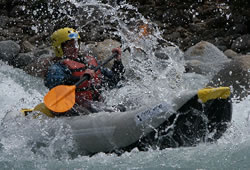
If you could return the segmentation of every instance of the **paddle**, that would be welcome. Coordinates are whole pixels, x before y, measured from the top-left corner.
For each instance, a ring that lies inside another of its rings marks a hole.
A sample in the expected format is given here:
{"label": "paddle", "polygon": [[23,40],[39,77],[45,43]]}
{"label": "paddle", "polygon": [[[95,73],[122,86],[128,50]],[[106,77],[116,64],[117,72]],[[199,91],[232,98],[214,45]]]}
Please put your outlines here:
{"label": "paddle", "polygon": [[[72,108],[75,103],[75,89],[83,82],[87,80],[88,80],[89,76],[88,75],[84,75],[75,85],[60,85],[53,88],[45,95],[44,100],[45,105],[51,110],[58,113],[63,112],[65,112]],[[94,69],[95,72],[110,61],[119,54],[115,52],[101,64]]]}

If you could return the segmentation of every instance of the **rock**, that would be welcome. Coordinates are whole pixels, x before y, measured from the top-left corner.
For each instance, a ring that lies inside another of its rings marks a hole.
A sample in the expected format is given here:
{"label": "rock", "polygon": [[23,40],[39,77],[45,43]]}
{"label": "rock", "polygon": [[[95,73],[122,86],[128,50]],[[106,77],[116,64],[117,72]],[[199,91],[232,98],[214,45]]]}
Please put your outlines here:
{"label": "rock", "polygon": [[247,32],[247,26],[241,23],[237,24],[235,24],[231,26],[227,32],[228,35],[237,34],[243,34]]}
{"label": "rock", "polygon": [[[5,16],[9,15],[8,14],[8,9],[7,11],[4,7],[4,9],[0,9],[0,13]],[[1,6],[1,5],[0,4],[0,6]]]}
{"label": "rock", "polygon": [[7,39],[5,37],[1,36],[0,37],[0,41],[5,41]]}
{"label": "rock", "polygon": [[14,33],[9,31],[9,29],[3,29],[2,31],[1,29],[0,35],[5,37],[7,40],[11,40],[12,36],[14,39],[15,34]]}
{"label": "rock", "polygon": [[11,63],[14,58],[18,55],[20,50],[20,46],[15,42],[11,40],[6,40],[8,41],[1,41],[0,44],[0,59],[4,61],[6,61],[10,63]]}
{"label": "rock", "polygon": [[53,56],[53,50],[49,48],[44,48],[46,49],[39,49],[34,51],[34,55],[36,58],[40,58],[46,56]]}
{"label": "rock", "polygon": [[208,86],[227,86],[231,87],[232,93],[233,94],[235,98],[241,99],[245,98],[248,94],[248,92],[250,89],[250,62],[250,55],[244,55],[246,56],[241,56],[236,58],[230,62],[226,64],[224,68],[218,72],[208,84]]}
{"label": "rock", "polygon": [[232,44],[231,49],[238,52],[241,51],[245,51],[249,52],[250,50],[249,51],[250,47],[250,35],[248,34],[241,36],[236,39]]}
{"label": "rock", "polygon": [[[192,36],[188,36],[182,40],[184,41],[179,44],[182,45],[180,46],[191,47],[198,43],[202,40],[202,37],[198,36],[196,36],[190,35]],[[188,49],[184,49],[185,51]]]}
{"label": "rock", "polygon": [[19,55],[12,61],[12,65],[15,67],[19,68],[23,68],[34,61],[34,54],[31,52],[27,53],[19,53]]}
{"label": "rock", "polygon": [[36,49],[36,47],[30,43],[30,42],[26,40],[26,42],[25,40],[22,44],[22,47],[25,52],[30,52]]}
{"label": "rock", "polygon": [[0,5],[2,6],[6,5],[7,1],[8,0],[0,0]]}
{"label": "rock", "polygon": [[226,51],[228,49],[227,46],[223,45],[217,45],[216,47],[220,50],[222,51]]}
{"label": "rock", "polygon": [[36,44],[34,43],[38,42],[42,40],[42,36],[44,35],[42,35],[38,34],[40,35],[35,35],[29,38],[28,41],[33,44]]}
{"label": "rock", "polygon": [[[55,55],[53,55],[53,51],[49,48],[44,48],[46,49],[38,49],[31,52],[25,53],[19,53],[19,55],[13,60],[11,64],[16,67],[21,68],[25,68],[25,71],[31,73],[34,68],[31,68],[31,65],[33,66],[35,65],[39,65],[42,60],[43,62],[43,58],[51,58]],[[28,68],[32,69],[30,70],[28,70]],[[28,67],[29,65],[30,67]]]}
{"label": "rock", "polygon": [[0,22],[1,20],[0,25],[0,27],[5,27],[9,20],[9,17],[5,16],[0,16]]}
{"label": "rock", "polygon": [[20,68],[24,69],[24,71],[31,75],[44,78],[44,77],[51,62],[54,58],[53,51],[51,48],[47,48],[43,49],[38,49],[28,53],[20,53],[18,57],[17,57],[15,61],[15,65]]}
{"label": "rock", "polygon": [[18,16],[23,15],[24,15],[26,11],[25,12],[26,7],[23,5],[16,5],[18,6],[13,6],[15,7],[11,10],[10,15],[10,16],[14,17],[20,15]]}
{"label": "rock", "polygon": [[202,74],[202,72],[201,68],[202,62],[201,62],[198,60],[188,60],[186,63],[185,68],[186,72],[190,73],[194,73],[193,72],[198,74]]}
{"label": "rock", "polygon": [[48,68],[49,67],[51,62],[53,59],[53,57],[52,56],[48,57],[44,57],[46,56],[39,58],[38,59],[36,62],[31,63],[24,67],[24,71],[25,71],[29,74],[34,76],[44,78]]}
{"label": "rock", "polygon": [[180,38],[181,34],[179,32],[175,32],[171,33],[169,36],[168,34],[166,38],[171,41],[173,41],[179,38]]}
{"label": "rock", "polygon": [[79,51],[80,55],[86,56],[89,55],[97,57],[97,56],[98,55],[93,53],[93,49],[95,48],[97,44],[96,44],[94,41],[92,45],[92,43],[88,44],[81,43],[80,46],[80,53]]}
{"label": "rock", "polygon": [[[216,46],[216,47],[222,51],[224,51],[228,49],[227,44],[228,46],[228,44],[223,37],[220,36],[220,37],[213,39],[215,40],[210,40],[209,42]],[[213,35],[215,37],[218,35]]]}
{"label": "rock", "polygon": [[200,23],[191,23],[189,26],[191,31],[194,32],[200,33],[204,32],[207,26],[206,23],[202,22]]}
{"label": "rock", "polygon": [[220,15],[216,15],[218,16],[211,18],[207,20],[207,24],[209,28],[219,28],[217,27],[221,28],[225,27],[225,26],[227,22],[227,21],[226,17]]}
{"label": "rock", "polygon": [[234,51],[230,49],[229,49],[225,51],[224,50],[224,54],[229,58],[232,59],[238,56],[238,55],[239,54]]}
{"label": "rock", "polygon": [[[121,44],[117,41],[111,39],[107,39],[102,42],[98,42],[96,46],[93,49],[93,53],[96,57],[97,55],[98,60],[102,61],[106,58],[112,55],[112,52],[111,52],[113,48],[116,48],[121,46]],[[112,61],[107,64],[107,67],[111,68],[113,64],[113,61]]]}
{"label": "rock", "polygon": [[[188,70],[201,70],[197,73],[206,75],[208,76],[212,76],[218,72],[223,66],[226,63],[230,61],[223,53],[222,51],[221,51],[211,43],[204,41],[202,41],[191,47],[184,53],[184,57],[187,62],[187,65],[191,68]],[[199,60],[199,62],[201,63],[197,64]],[[197,62],[193,62],[193,60],[195,61]],[[190,61],[191,59],[191,63]]]}

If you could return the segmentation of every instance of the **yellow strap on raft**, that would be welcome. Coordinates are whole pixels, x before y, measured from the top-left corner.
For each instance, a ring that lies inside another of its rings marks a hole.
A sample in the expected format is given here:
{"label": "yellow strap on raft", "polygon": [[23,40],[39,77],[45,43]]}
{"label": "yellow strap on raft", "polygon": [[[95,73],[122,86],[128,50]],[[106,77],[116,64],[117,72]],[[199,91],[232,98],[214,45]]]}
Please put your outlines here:
{"label": "yellow strap on raft", "polygon": [[204,103],[205,103],[209,100],[216,99],[227,99],[230,95],[230,88],[228,87],[223,87],[213,88],[207,87],[209,88],[203,88],[205,89],[198,90],[198,98]]}
{"label": "yellow strap on raft", "polygon": [[46,107],[44,103],[41,103],[37,105],[37,107],[36,105],[34,109],[22,109],[21,112],[25,115],[23,116],[27,116],[29,112],[35,111],[39,111],[39,112],[43,113],[49,117],[54,117],[54,116],[50,110]]}

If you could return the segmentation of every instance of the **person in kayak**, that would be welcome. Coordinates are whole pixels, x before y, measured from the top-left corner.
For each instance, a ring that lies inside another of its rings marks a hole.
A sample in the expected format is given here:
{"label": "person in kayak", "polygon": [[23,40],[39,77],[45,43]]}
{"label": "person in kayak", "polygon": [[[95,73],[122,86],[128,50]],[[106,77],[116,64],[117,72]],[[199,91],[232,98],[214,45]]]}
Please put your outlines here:
{"label": "person in kayak", "polygon": [[[102,67],[95,72],[94,68],[98,66],[98,62],[94,56],[83,56],[79,55],[80,43],[80,37],[78,32],[72,28],[65,27],[67,28],[62,28],[54,32],[51,36],[52,45],[54,49],[56,56],[54,63],[49,67],[44,81],[45,86],[51,89],[59,85],[73,85],[81,79],[81,77],[86,75],[89,77],[89,81],[84,81],[76,90],[76,103],[74,107],[68,112],[64,114],[71,115],[79,114],[79,112],[90,113],[101,111],[104,108],[100,106],[103,101],[103,99],[101,95],[101,91],[108,88],[110,89],[116,87],[119,81],[124,78],[123,75],[125,71],[121,59],[121,48],[116,48],[112,49],[112,53],[116,53],[119,54],[115,57],[113,66],[111,69]],[[124,108],[120,109],[123,110]]]}

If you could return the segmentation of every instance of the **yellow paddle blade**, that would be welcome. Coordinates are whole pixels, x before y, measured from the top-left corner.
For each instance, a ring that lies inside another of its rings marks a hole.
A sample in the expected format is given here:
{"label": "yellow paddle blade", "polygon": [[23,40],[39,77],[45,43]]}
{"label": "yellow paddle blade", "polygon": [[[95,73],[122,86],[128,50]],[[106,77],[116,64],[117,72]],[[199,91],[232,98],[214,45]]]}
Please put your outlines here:
{"label": "yellow paddle blade", "polygon": [[45,105],[44,103],[39,103],[41,104],[36,105],[34,109],[32,110],[34,111],[38,111],[42,113],[43,113],[49,117],[54,117],[54,116],[51,112]]}
{"label": "yellow paddle blade", "polygon": [[60,113],[65,112],[72,108],[75,103],[75,92],[76,86],[73,85],[73,86],[60,85],[53,88],[53,89],[48,92],[44,98],[44,102],[46,106],[46,107],[55,112],[56,112]]}
{"label": "yellow paddle blade", "polygon": [[[51,110],[50,110],[46,107],[44,103],[41,103],[37,105],[34,107],[36,108],[30,109],[25,108],[21,109],[21,112],[25,115],[23,116],[27,116],[30,112],[37,111],[46,115],[49,117],[56,117],[52,114]],[[40,114],[35,115],[37,116],[34,115],[33,117],[35,118]]]}

